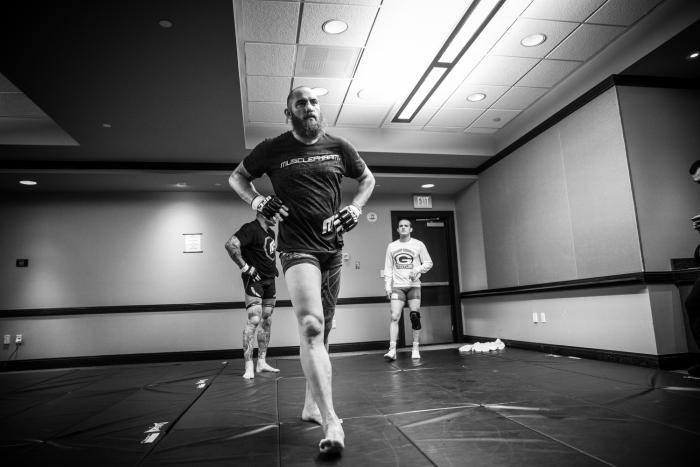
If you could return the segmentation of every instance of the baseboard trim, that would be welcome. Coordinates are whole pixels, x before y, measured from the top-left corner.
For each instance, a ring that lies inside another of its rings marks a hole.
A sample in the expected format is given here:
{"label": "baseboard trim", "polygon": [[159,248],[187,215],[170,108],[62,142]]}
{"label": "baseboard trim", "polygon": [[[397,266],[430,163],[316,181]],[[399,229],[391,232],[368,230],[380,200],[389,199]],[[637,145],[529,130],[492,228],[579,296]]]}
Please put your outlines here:
{"label": "baseboard trim", "polygon": [[[555,354],[596,360],[668,370],[683,369],[691,365],[694,360],[693,354],[676,354],[656,355],[588,348],[522,341],[501,338],[506,347],[510,347]],[[495,340],[497,337],[490,337],[467,335],[463,335],[464,341],[469,343]]]}
{"label": "baseboard trim", "polygon": [[[159,363],[182,362],[192,361],[243,359],[243,349],[223,349],[219,350],[128,354],[35,359],[1,361],[0,366],[0,372],[83,367]],[[362,342],[330,344],[330,353],[365,351],[384,349],[388,347],[388,341],[368,341]],[[268,357],[293,356],[299,355],[299,346],[294,346],[268,348]]]}

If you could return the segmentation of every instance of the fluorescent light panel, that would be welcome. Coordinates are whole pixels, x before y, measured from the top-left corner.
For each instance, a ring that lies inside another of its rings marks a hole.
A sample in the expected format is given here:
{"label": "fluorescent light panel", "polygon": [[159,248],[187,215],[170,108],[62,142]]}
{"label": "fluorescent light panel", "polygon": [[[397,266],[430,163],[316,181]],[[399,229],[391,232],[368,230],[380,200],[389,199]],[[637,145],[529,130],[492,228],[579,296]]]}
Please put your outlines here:
{"label": "fluorescent light panel", "polygon": [[445,77],[464,54],[489,22],[505,2],[505,0],[474,0],[457,26],[411,93],[407,100],[403,103],[392,122],[407,123],[412,120]]}
{"label": "fluorescent light panel", "polygon": [[443,63],[455,63],[465,50],[473,41],[483,28],[481,26],[486,24],[491,13],[498,3],[504,3],[497,0],[475,0],[457,27],[456,31],[448,41],[447,46],[439,56],[438,62]]}
{"label": "fluorescent light panel", "polygon": [[419,109],[425,101],[434,90],[437,84],[445,74],[447,72],[447,68],[443,67],[433,67],[421,81],[418,86],[414,91],[412,97],[404,104],[403,108],[395,120],[407,121],[411,121]]}

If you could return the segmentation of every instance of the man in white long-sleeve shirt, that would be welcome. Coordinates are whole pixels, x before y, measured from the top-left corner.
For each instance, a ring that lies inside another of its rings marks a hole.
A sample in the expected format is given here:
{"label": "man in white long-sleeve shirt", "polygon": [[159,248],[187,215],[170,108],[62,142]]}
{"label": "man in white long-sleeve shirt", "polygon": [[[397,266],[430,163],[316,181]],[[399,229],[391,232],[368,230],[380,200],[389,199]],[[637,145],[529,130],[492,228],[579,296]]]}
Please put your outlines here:
{"label": "man in white long-sleeve shirt", "polygon": [[423,242],[411,237],[412,228],[409,219],[400,219],[398,226],[399,240],[391,242],[387,248],[384,271],[386,296],[390,301],[390,313],[391,317],[389,329],[390,339],[390,348],[384,357],[390,360],[396,360],[396,343],[399,330],[398,325],[404,306],[408,302],[413,332],[412,358],[416,359],[420,358],[419,343],[421,325],[420,320],[421,290],[420,276],[432,268],[433,263]]}

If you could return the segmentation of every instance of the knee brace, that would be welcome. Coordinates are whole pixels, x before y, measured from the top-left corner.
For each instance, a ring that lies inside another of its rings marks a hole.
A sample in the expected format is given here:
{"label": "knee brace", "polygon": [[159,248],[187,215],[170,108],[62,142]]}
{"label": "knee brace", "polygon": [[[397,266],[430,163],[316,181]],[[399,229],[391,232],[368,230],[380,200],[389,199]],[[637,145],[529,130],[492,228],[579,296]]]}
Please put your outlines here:
{"label": "knee brace", "polygon": [[421,328],[420,316],[420,312],[415,311],[411,311],[410,314],[410,318],[412,325],[412,329],[415,330],[420,330]]}

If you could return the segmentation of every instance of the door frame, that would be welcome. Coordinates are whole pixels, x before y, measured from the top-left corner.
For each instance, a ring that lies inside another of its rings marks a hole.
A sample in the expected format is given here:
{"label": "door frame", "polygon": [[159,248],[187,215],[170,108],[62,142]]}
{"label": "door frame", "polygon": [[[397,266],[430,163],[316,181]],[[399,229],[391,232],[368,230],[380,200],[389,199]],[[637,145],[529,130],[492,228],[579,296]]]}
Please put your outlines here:
{"label": "door frame", "polygon": [[[391,210],[391,219],[392,241],[399,238],[396,226],[401,218],[414,219],[428,217],[437,217],[446,221],[448,266],[451,307],[452,332],[453,342],[463,342],[463,330],[459,279],[457,263],[456,235],[455,231],[454,211],[434,211],[430,210],[424,211],[397,211]],[[397,344],[402,347],[405,346],[404,318],[402,313],[399,325],[399,341]]]}

